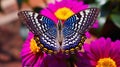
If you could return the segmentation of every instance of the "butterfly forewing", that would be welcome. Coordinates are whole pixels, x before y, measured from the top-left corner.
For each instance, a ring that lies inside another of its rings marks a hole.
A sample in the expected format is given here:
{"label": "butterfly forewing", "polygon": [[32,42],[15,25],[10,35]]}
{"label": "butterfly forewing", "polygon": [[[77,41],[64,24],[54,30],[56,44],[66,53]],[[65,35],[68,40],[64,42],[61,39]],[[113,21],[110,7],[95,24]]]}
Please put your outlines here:
{"label": "butterfly forewing", "polygon": [[34,32],[34,35],[37,35],[39,39],[40,45],[43,44],[41,45],[45,47],[41,49],[43,49],[46,48],[44,49],[50,51],[48,50],[52,51],[51,50],[53,51],[58,49],[58,44],[56,40],[57,34],[57,29],[55,23],[50,19],[44,16],[37,13],[35,13],[31,11],[22,11],[18,13],[18,15],[20,18],[29,29],[33,34]]}
{"label": "butterfly forewing", "polygon": [[64,26],[63,31],[64,38],[62,46],[64,50],[71,50],[69,49],[74,48],[77,47],[80,43],[81,45],[81,41],[85,38],[84,36],[83,39],[81,37],[86,33],[84,32],[88,31],[88,29],[92,26],[96,19],[98,15],[99,11],[99,9],[95,8],[90,8],[85,10],[78,12],[80,13],[75,14],[69,18],[64,22]]}

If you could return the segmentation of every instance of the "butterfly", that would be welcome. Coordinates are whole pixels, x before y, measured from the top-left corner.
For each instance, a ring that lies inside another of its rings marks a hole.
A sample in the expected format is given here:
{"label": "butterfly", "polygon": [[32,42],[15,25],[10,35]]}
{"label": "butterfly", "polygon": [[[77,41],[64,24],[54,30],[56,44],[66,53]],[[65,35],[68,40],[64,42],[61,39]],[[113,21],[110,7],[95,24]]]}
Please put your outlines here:
{"label": "butterfly", "polygon": [[90,8],[83,10],[73,15],[66,20],[65,20],[63,24],[61,20],[58,20],[58,24],[55,24],[55,22],[49,18],[43,15],[36,13],[32,11],[20,11],[18,14],[19,17],[24,23],[28,28],[35,36],[34,35],[34,39],[36,42],[38,47],[40,47],[40,51],[41,50],[49,54],[55,54],[59,52],[62,52],[66,54],[73,54],[78,51],[82,49],[81,48],[86,38],[85,34],[93,24],[95,21],[99,13],[99,9],[97,8]]}

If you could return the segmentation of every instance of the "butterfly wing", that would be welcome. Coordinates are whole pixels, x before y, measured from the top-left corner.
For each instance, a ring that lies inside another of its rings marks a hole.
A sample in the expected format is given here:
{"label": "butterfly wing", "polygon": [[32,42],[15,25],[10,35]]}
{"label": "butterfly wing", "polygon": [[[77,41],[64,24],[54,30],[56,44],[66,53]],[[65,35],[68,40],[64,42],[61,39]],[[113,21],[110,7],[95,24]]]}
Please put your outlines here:
{"label": "butterfly wing", "polygon": [[[81,45],[81,43],[85,42],[84,41],[85,39],[86,38],[82,35],[84,35],[87,30],[88,32],[88,30],[95,21],[98,15],[99,11],[99,9],[95,8],[91,8],[84,10],[76,14],[75,14],[66,20],[64,24],[63,32],[64,38],[62,46],[64,50],[69,50],[74,48],[78,46],[79,45]],[[83,41],[83,42],[80,42],[82,41]]]}
{"label": "butterfly wing", "polygon": [[37,13],[35,13],[31,11],[22,11],[18,13],[18,15],[20,18],[29,29],[32,33],[34,33],[35,36],[36,34],[39,40],[38,42],[41,42],[37,44],[39,45],[37,46],[41,46],[41,50],[42,49],[50,53],[52,53],[52,52],[57,50],[58,49],[58,45],[56,44],[58,44],[56,40],[57,34],[56,24],[50,19],[44,16]]}

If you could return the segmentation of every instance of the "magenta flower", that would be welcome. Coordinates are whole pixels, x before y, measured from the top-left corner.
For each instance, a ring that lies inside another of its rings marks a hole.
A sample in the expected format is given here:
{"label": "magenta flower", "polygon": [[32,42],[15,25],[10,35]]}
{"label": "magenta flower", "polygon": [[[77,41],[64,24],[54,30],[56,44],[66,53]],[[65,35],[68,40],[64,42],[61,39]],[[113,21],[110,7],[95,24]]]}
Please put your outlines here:
{"label": "magenta flower", "polygon": [[45,58],[40,67],[68,67],[69,66],[68,62],[69,63],[66,59],[70,57],[62,54],[58,54],[56,55],[50,55],[52,56],[49,55]]}
{"label": "magenta flower", "polygon": [[92,27],[94,28],[98,28],[99,26],[98,20],[96,20]]}
{"label": "magenta flower", "polygon": [[[23,66],[32,66],[37,67],[41,65],[41,63],[46,56],[46,54],[41,52],[41,50],[40,52],[38,47],[36,47],[36,43],[34,42],[33,37],[34,35],[30,32],[28,35],[27,39],[26,40],[23,45],[21,53],[22,63]],[[33,48],[32,49],[32,47],[33,47]]]}
{"label": "magenta flower", "polygon": [[85,51],[87,55],[85,58],[89,59],[87,60],[90,61],[90,64],[87,65],[90,67],[90,66],[93,67],[120,67],[120,40],[118,40],[114,42],[112,42],[110,38],[104,39],[106,38],[101,38],[95,41],[90,44],[85,44],[84,47]]}
{"label": "magenta flower", "polygon": [[[39,13],[42,14],[50,18],[56,22],[57,24],[58,20],[59,19],[63,20],[64,19],[65,20],[71,16],[75,13],[79,12],[80,11],[88,8],[88,5],[84,4],[82,1],[78,2],[77,0],[63,0],[59,2],[56,1],[55,4],[49,4],[47,8],[44,9]],[[65,16],[60,16],[60,17],[57,15],[61,14],[67,16],[67,18],[63,19],[65,18],[60,18]],[[59,13],[55,14],[58,10]]]}

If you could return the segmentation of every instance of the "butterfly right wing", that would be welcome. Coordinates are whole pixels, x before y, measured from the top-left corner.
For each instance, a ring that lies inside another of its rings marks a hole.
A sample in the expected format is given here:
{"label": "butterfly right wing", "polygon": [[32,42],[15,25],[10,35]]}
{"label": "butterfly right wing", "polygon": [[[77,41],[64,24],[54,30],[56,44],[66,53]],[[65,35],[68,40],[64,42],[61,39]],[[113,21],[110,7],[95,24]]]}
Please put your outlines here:
{"label": "butterfly right wing", "polygon": [[40,46],[42,50],[43,50],[49,53],[53,53],[53,52],[58,50],[59,48],[59,46],[56,40],[57,36],[57,32],[56,25],[52,20],[44,16],[37,13],[35,13],[31,11],[22,11],[18,13],[18,15],[20,18],[29,29],[33,34],[34,32],[34,35],[37,35],[37,38],[35,38],[35,40],[38,39],[37,40],[38,46]]}

